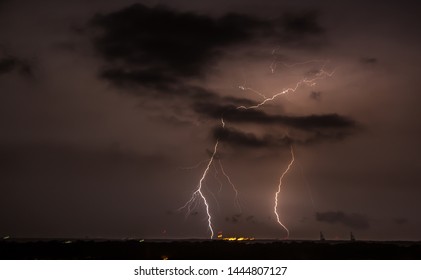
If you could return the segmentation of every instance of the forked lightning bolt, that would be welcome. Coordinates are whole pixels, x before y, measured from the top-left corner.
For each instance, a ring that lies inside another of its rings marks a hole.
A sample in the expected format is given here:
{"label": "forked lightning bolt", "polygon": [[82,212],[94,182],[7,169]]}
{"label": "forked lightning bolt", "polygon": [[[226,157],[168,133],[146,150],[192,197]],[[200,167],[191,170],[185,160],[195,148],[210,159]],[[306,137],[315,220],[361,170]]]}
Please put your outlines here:
{"label": "forked lightning bolt", "polygon": [[178,209],[180,210],[186,208],[187,208],[187,213],[188,215],[191,211],[196,202],[198,197],[200,197],[203,201],[204,202],[207,215],[208,227],[211,233],[210,238],[212,239],[214,235],[214,232],[212,224],[212,217],[210,213],[209,206],[205,196],[203,195],[202,188],[203,181],[204,181],[216,154],[219,141],[217,139],[214,149],[213,153],[209,161],[205,170],[202,175],[197,188],[193,193],[190,199],[185,205]]}
{"label": "forked lightning bolt", "polygon": [[291,160],[288,165],[284,172],[282,174],[280,178],[278,188],[276,193],[275,194],[275,201],[274,212],[276,216],[278,224],[279,224],[286,230],[287,234],[286,238],[288,239],[289,237],[289,231],[287,227],[280,221],[280,219],[277,208],[278,208],[278,197],[281,190],[282,184],[284,177],[289,171],[293,164],[295,159],[294,154],[293,146],[291,145],[290,149],[291,153]]}
{"label": "forked lightning bolt", "polygon": [[[326,72],[325,70],[321,69],[320,69],[317,74],[315,74],[313,78],[309,79],[310,78],[305,78],[297,82],[295,86],[290,88],[287,88],[273,95],[271,96],[273,97],[266,98],[261,102],[255,105],[249,106],[238,106],[237,109],[242,109],[246,110],[251,109],[255,109],[260,107],[268,102],[272,101],[278,97],[286,94],[295,92],[300,86],[305,84],[310,86],[314,86],[316,83],[316,81],[322,79],[326,77],[331,77],[334,73],[334,71],[330,72]],[[249,89],[261,96],[266,96],[259,92],[251,89]],[[250,88],[241,88],[245,90]]]}
{"label": "forked lightning bolt", "polygon": [[[296,83],[294,87],[287,88],[269,97],[258,91],[244,85],[238,87],[244,91],[250,91],[260,96],[264,100],[252,106],[238,106],[237,110],[246,110],[258,108],[282,95],[296,92],[302,85],[314,86],[318,80],[328,77],[331,77],[336,71],[328,72],[323,69],[328,61],[323,61],[325,62],[321,68],[310,78],[303,78]],[[212,218],[209,207],[209,204],[202,190],[204,181],[209,171],[209,170],[213,163],[217,177],[217,171],[214,162],[218,147],[219,139],[215,143],[213,154],[209,160],[196,189],[192,194],[190,199],[179,209],[187,209],[187,215],[197,206],[199,197],[204,202],[207,215],[208,226],[210,233],[210,238],[212,239],[214,235],[214,231],[212,222]],[[292,144],[290,147],[291,159],[287,167],[280,176],[279,183],[275,196],[274,212],[276,216],[277,223],[287,232],[286,238],[289,238],[290,233],[288,229],[281,221],[278,211],[278,198],[281,191],[283,180],[286,175],[289,171],[294,163],[295,158]],[[218,160],[220,169],[235,192],[235,203],[241,212],[241,207],[238,198],[238,191],[228,175],[225,171],[220,160]],[[292,64],[287,64],[283,63],[284,66],[289,68],[306,64],[324,62],[321,60],[313,60]],[[277,63],[275,60],[270,66],[272,73],[275,73]],[[221,116],[221,124],[222,128],[225,128],[226,124]],[[204,162],[201,162],[192,168],[196,168]],[[271,53],[275,55],[275,50]]]}

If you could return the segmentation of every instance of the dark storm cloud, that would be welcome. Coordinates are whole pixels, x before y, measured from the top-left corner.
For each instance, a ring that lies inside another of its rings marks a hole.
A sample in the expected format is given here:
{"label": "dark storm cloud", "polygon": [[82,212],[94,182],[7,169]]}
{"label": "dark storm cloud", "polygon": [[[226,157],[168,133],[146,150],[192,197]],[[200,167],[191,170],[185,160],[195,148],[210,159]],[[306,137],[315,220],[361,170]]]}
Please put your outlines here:
{"label": "dark storm cloud", "polygon": [[324,31],[317,22],[317,14],[312,12],[302,14],[290,13],[278,19],[272,20],[264,20],[245,15],[230,13],[218,18],[191,12],[181,12],[162,6],[150,7],[140,4],[135,4],[116,12],[104,15],[96,15],[91,22],[92,26],[101,28],[102,33],[94,39],[95,48],[107,62],[100,76],[119,86],[126,85],[139,85],[161,89],[166,89],[177,83],[182,83],[184,79],[204,77],[214,62],[224,54],[224,48],[249,42],[258,38],[270,38],[278,44],[287,44],[300,41],[300,45],[305,45],[305,39],[314,35],[318,36]]}
{"label": "dark storm cloud", "polygon": [[297,116],[275,115],[271,115],[257,109],[246,110],[240,109],[232,103],[242,104],[247,106],[254,102],[247,99],[225,98],[218,98],[214,97],[218,104],[210,100],[210,102],[196,102],[193,106],[193,110],[198,114],[218,120],[222,117],[229,123],[247,123],[262,125],[275,125],[281,128],[288,127],[305,132],[306,135],[298,138],[282,135],[277,135],[276,130],[262,136],[232,128],[223,128],[219,126],[213,129],[212,134],[215,140],[217,139],[235,146],[258,148],[266,148],[284,146],[294,143],[304,145],[308,145],[318,143],[322,141],[336,141],[344,139],[354,133],[358,126],[352,119],[336,114]]}
{"label": "dark storm cloud", "polygon": [[313,91],[311,92],[309,97],[314,100],[319,101],[320,101],[322,96],[322,92],[318,91]]}
{"label": "dark storm cloud", "polygon": [[252,215],[248,215],[250,216],[247,216],[245,220],[248,222],[253,222],[255,217]]}
{"label": "dark storm cloud", "polygon": [[327,131],[315,131],[309,135],[306,139],[293,139],[293,142],[296,143],[306,145],[314,144],[319,143],[323,141],[330,141],[332,142],[344,140],[346,138],[351,136],[354,132],[355,131],[349,130],[329,130]]}
{"label": "dark storm cloud", "polygon": [[258,221],[254,215],[247,215],[247,216],[240,214],[233,214],[235,215],[225,217],[225,221],[228,223],[237,224],[241,222],[245,222],[250,224],[250,223],[254,224],[258,223]]}
{"label": "dark storm cloud", "polygon": [[214,129],[213,134],[214,138],[219,140],[225,142],[238,146],[252,147],[256,148],[263,147],[273,146],[274,142],[270,139],[266,138],[266,139],[259,138],[252,133],[247,133],[231,128],[226,128],[218,127]]}
{"label": "dark storm cloud", "polygon": [[283,29],[281,35],[282,33],[282,42],[290,45],[304,47],[310,47],[312,48],[321,46],[324,43],[325,39],[322,35],[323,35],[325,31],[323,27],[318,22],[319,15],[317,11],[313,10],[314,11],[309,11],[290,13],[286,13],[281,20]]}
{"label": "dark storm cloud", "polygon": [[283,21],[284,23],[285,33],[289,34],[293,34],[295,36],[309,34],[321,34],[325,31],[321,26],[318,21],[318,15],[317,11],[313,10],[311,11],[307,11],[299,13],[289,13],[285,14]]}
{"label": "dark storm cloud", "polygon": [[242,218],[242,214],[235,214],[230,217],[226,217],[225,220],[227,222],[229,222],[233,224],[236,224],[240,222]]}
{"label": "dark storm cloud", "polygon": [[330,211],[326,212],[317,212],[316,215],[316,220],[321,222],[325,222],[331,224],[342,224],[354,229],[366,229],[370,227],[367,217],[363,215],[354,213],[348,214],[341,211]]}
{"label": "dark storm cloud", "polygon": [[263,137],[259,137],[254,134],[249,132],[245,132],[232,128],[228,128],[216,127],[213,131],[213,136],[215,140],[218,139],[218,140],[232,145],[237,147],[239,146],[251,148],[267,148],[283,146],[294,142],[291,138],[287,137],[276,137],[272,135],[264,135]]}
{"label": "dark storm cloud", "polygon": [[215,19],[205,15],[201,15],[190,12],[179,12],[162,6],[148,7],[141,4],[135,4],[129,7],[107,15],[98,15],[92,20],[93,25],[103,28],[103,34],[95,40],[95,46],[102,56],[109,62],[124,63],[121,68],[111,63],[111,67],[103,72],[103,77],[119,83],[134,82],[147,86],[170,83],[183,78],[200,77],[204,75],[207,68],[220,54],[220,48],[246,41],[254,37],[255,31],[268,24],[247,16],[230,14]]}
{"label": "dark storm cloud", "polygon": [[0,60],[0,74],[2,74],[10,72],[15,69],[16,64],[16,60],[12,58],[4,58]]}
{"label": "dark storm cloud", "polygon": [[129,87],[138,84],[142,84],[143,86],[150,87],[162,90],[168,90],[172,86],[176,85],[177,79],[173,77],[171,73],[165,73],[164,69],[158,69],[160,68],[152,69],[154,68],[145,69],[129,70],[122,68],[110,68],[102,71],[101,77],[108,80],[112,82],[116,85],[120,87]]}
{"label": "dark storm cloud", "polygon": [[3,56],[5,57],[0,57],[0,76],[5,74],[10,73],[17,71],[19,73],[23,75],[29,75],[33,72],[32,71],[30,64],[24,60],[16,58],[17,57],[11,56]]}
{"label": "dark storm cloud", "polygon": [[[267,148],[287,146],[292,144],[305,145],[310,145],[319,143],[325,141],[339,141],[351,135],[351,132],[330,130],[325,132],[315,131],[307,132],[305,136],[296,137],[281,135],[277,135],[273,132],[270,134],[266,134],[262,136],[258,136],[250,132],[245,132],[232,128],[227,128],[217,127],[213,129],[213,139],[221,141],[237,147],[260,148]],[[211,151],[208,152],[212,155]]]}
{"label": "dark storm cloud", "polygon": [[378,59],[377,58],[369,57],[364,57],[366,58],[361,58],[361,63],[366,64],[376,64],[378,63]]}
{"label": "dark storm cloud", "polygon": [[313,115],[301,116],[271,115],[260,110],[252,109],[248,110],[240,109],[232,105],[220,105],[212,103],[196,103],[194,109],[198,113],[218,120],[222,115],[227,121],[237,123],[275,124],[279,124],[303,130],[309,130],[319,128],[356,128],[356,123],[352,119],[336,114]]}

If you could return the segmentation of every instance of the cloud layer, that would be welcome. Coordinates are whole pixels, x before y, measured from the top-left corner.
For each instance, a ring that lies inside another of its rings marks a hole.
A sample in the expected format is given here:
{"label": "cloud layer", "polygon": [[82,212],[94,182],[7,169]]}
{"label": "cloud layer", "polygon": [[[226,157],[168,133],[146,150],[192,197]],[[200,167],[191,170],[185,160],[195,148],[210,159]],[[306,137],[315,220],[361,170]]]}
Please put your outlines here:
{"label": "cloud layer", "polygon": [[341,211],[329,211],[325,212],[317,212],[316,215],[316,220],[318,221],[327,223],[332,224],[342,224],[349,227],[353,229],[368,229],[370,226],[369,222],[367,217],[363,215],[354,213],[349,214]]}
{"label": "cloud layer", "polygon": [[97,15],[91,20],[91,25],[101,30],[100,35],[95,38],[95,47],[100,54],[107,62],[105,68],[101,73],[101,77],[112,82],[117,85],[139,85],[161,89],[167,89],[183,82],[187,78],[198,78],[206,76],[208,70],[224,53],[227,48],[255,40],[271,40],[276,44],[305,46],[309,44],[314,44],[314,38],[319,38],[324,31],[317,21],[317,13],[313,12],[296,14],[289,13],[277,19],[269,20],[264,20],[246,15],[230,13],[220,17],[216,17],[190,12],[181,12],[162,6],[149,7],[142,4],[135,4],[119,11],[104,15]]}

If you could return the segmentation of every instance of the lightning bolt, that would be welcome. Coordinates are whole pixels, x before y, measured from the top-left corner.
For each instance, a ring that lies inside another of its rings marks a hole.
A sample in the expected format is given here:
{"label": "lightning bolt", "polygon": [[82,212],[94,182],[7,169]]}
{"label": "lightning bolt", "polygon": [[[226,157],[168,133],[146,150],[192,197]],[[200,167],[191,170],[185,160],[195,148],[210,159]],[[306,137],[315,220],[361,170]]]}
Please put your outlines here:
{"label": "lightning bolt", "polygon": [[[252,88],[246,87],[246,82],[238,88],[244,91],[250,91],[264,99],[261,102],[251,106],[238,106],[237,109],[242,110],[256,109],[274,100],[280,96],[296,92],[302,85],[315,86],[318,80],[334,76],[335,70],[329,72],[325,71],[324,68],[327,62],[320,60],[309,60],[311,61],[301,62],[293,64],[289,64],[283,63],[284,66],[290,68],[300,65],[324,62],[324,63],[312,77],[307,77],[300,80],[295,84],[295,86],[284,89],[279,92],[274,94],[270,97]],[[203,192],[204,182],[212,164],[215,171],[215,177],[220,184],[220,192],[222,187],[222,184],[218,177],[218,172],[214,162],[218,149],[219,139],[217,139],[214,148],[211,158],[209,160],[196,188],[192,194],[190,199],[178,210],[187,209],[186,217],[187,217],[198,204],[200,199],[203,201],[207,216],[208,228],[210,232],[210,238],[213,240],[214,232],[209,204]],[[289,238],[290,233],[288,229],[281,221],[278,212],[278,199],[282,186],[283,179],[290,170],[295,160],[294,150],[292,144],[290,147],[291,159],[287,167],[280,176],[279,183],[274,199],[275,200],[274,211],[277,222],[287,233],[286,238]],[[225,171],[220,159],[218,159],[219,166],[222,173],[225,177],[235,193],[235,204],[241,212],[241,206],[238,198],[239,192],[228,175]],[[270,66],[271,72],[274,73],[278,65],[277,56]],[[222,128],[225,128],[226,124],[222,114],[221,121]],[[196,168],[205,162],[201,162],[195,166],[186,169]],[[311,194],[311,190],[309,189],[310,195],[314,207],[314,202]],[[276,54],[276,49],[272,51],[272,55]],[[217,201],[214,195],[215,200]]]}
{"label": "lightning bolt", "polygon": [[[305,84],[310,86],[314,86],[316,85],[316,81],[324,78],[328,76],[329,77],[333,76],[334,72],[335,71],[329,72],[328,72],[322,69],[320,69],[314,76],[313,78],[309,79],[310,78],[305,78],[297,82],[295,86],[293,87],[287,88],[275,94],[268,98],[266,98],[261,102],[255,105],[249,106],[248,107],[244,106],[238,106],[237,109],[242,109],[246,110],[250,109],[254,109],[258,108],[262,106],[268,102],[275,100],[277,97],[290,93],[296,92],[299,87]],[[264,95],[254,90],[253,91],[253,92],[257,92],[259,95],[264,96]]]}
{"label": "lightning bolt", "polygon": [[[239,86],[239,88],[244,91],[250,91],[262,97],[263,101],[255,105],[249,106],[248,107],[244,106],[238,106],[237,109],[255,109],[269,102],[274,100],[278,97],[286,94],[295,92],[299,87],[303,85],[314,86],[316,85],[316,81],[324,78],[333,76],[335,70],[328,72],[324,70],[325,66],[330,61],[326,60],[310,60],[308,61],[300,62],[292,64],[282,63],[285,67],[290,68],[301,65],[316,63],[323,63],[320,68],[317,72],[312,78],[305,78],[298,81],[294,87],[286,88],[279,92],[274,94],[270,97],[268,97],[264,94],[252,88],[244,86]],[[276,69],[277,61],[277,56],[272,62],[269,67],[272,73],[274,73]],[[272,55],[277,55],[277,49],[272,50]]]}
{"label": "lightning bolt", "polygon": [[200,180],[199,181],[197,188],[193,193],[191,197],[184,206],[180,207],[179,210],[181,210],[187,208],[187,215],[189,214],[194,207],[197,200],[200,197],[203,201],[204,202],[207,215],[208,226],[210,233],[211,231],[210,239],[212,239],[214,235],[214,232],[212,224],[212,217],[210,213],[209,206],[207,200],[202,191],[202,186],[207,174],[208,174],[211,165],[212,165],[215,155],[216,155],[219,142],[219,140],[217,140],[215,144],[213,153],[204,171]]}
{"label": "lightning bolt", "polygon": [[291,154],[291,160],[287,167],[280,177],[277,193],[276,191],[275,195],[275,199],[274,212],[276,216],[278,224],[279,224],[286,230],[287,234],[286,239],[288,239],[290,234],[288,229],[280,220],[280,218],[277,210],[278,206],[278,197],[281,190],[283,178],[289,171],[293,164],[295,159],[294,154],[293,146],[291,144],[290,148]]}
{"label": "lightning bolt", "polygon": [[[178,209],[179,210],[187,209],[186,213],[186,217],[190,214],[192,210],[196,207],[198,202],[198,198],[201,198],[205,205],[206,212],[207,214],[208,228],[211,233],[210,239],[213,239],[214,233],[212,222],[212,217],[209,208],[209,204],[204,194],[203,193],[204,181],[212,165],[214,167],[216,180],[220,183],[219,193],[222,188],[222,183],[218,177],[218,172],[214,162],[215,157],[218,149],[219,139],[217,139],[214,148],[211,158],[209,160],[196,189],[192,194],[190,199],[183,206]],[[233,189],[235,193],[235,203],[237,207],[241,210],[241,206],[239,202],[238,197],[239,192],[225,171],[221,162],[221,160],[218,160],[219,165],[222,172]],[[224,129],[226,125],[224,121],[223,117],[221,117],[221,125]],[[196,165],[189,168],[196,168],[201,165],[203,161]],[[216,201],[219,209],[218,202],[214,194],[210,192]]]}

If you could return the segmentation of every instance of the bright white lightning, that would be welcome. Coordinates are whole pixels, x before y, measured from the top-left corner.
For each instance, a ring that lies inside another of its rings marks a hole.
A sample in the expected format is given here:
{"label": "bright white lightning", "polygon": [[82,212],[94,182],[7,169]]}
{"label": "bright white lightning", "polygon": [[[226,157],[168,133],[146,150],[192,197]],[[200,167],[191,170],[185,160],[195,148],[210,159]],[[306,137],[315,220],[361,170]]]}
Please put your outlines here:
{"label": "bright white lightning", "polygon": [[193,193],[190,199],[185,205],[180,208],[179,209],[179,210],[183,209],[187,207],[187,214],[190,213],[193,208],[191,207],[197,202],[197,198],[200,197],[203,201],[204,202],[207,215],[208,227],[211,233],[210,238],[212,239],[214,235],[214,232],[212,224],[212,217],[210,213],[209,206],[205,196],[203,194],[202,189],[203,181],[204,181],[216,154],[219,141],[217,139],[214,149],[213,153],[210,159],[204,172],[203,173],[196,190]]}
{"label": "bright white lightning", "polygon": [[[237,109],[242,109],[246,110],[251,109],[256,109],[270,101],[272,101],[278,97],[286,94],[295,92],[300,86],[305,84],[311,86],[312,86],[316,85],[316,81],[325,78],[326,76],[331,77],[334,73],[334,71],[330,72],[331,73],[324,71],[326,70],[321,69],[313,78],[309,79],[310,78],[305,78],[301,80],[296,83],[295,87],[288,88],[281,91],[273,95],[272,97],[266,98],[261,102],[255,105],[246,107],[247,106],[238,106]],[[259,93],[261,96],[265,96],[263,94]],[[252,90],[256,93],[257,91]]]}
{"label": "bright white lightning", "polygon": [[293,164],[295,159],[294,154],[293,146],[291,145],[290,149],[291,151],[291,160],[288,165],[284,172],[282,174],[280,178],[277,192],[275,194],[275,201],[274,212],[276,216],[278,224],[279,224],[286,230],[287,234],[286,238],[288,239],[289,237],[289,231],[287,227],[280,221],[280,218],[277,210],[278,206],[278,197],[281,190],[283,178],[289,171]]}
{"label": "bright white lightning", "polygon": [[[313,63],[325,62],[317,72],[311,77],[303,78],[296,83],[294,87],[287,88],[269,97],[262,93],[252,88],[246,87],[246,81],[244,85],[238,87],[244,91],[250,91],[263,98],[263,101],[253,106],[238,106],[237,110],[245,110],[258,108],[282,95],[296,92],[300,86],[306,85],[309,86],[315,86],[318,80],[333,76],[335,70],[328,72],[323,69],[328,61],[316,60],[305,61],[293,64],[282,63],[286,67],[291,68],[299,65],[303,65]],[[203,200],[206,208],[207,218],[209,231],[211,232],[210,238],[212,239],[214,235],[211,212],[210,214],[208,201],[202,191],[203,185],[210,168],[212,164],[215,170],[215,177],[220,184],[219,193],[223,187],[218,177],[218,172],[214,162],[217,151],[219,139],[215,143],[214,151],[204,171],[197,187],[190,199],[181,209],[187,208],[187,215],[198,205],[199,197]],[[293,165],[295,159],[293,147],[291,144],[291,160],[286,169],[280,177],[277,191],[275,194],[275,201],[274,212],[276,216],[278,224],[284,228],[287,233],[286,238],[289,238],[289,230],[281,221],[278,212],[278,197],[280,193],[282,185],[282,181]],[[222,172],[233,189],[235,193],[235,205],[241,210],[241,206],[238,199],[238,191],[225,171],[220,160],[218,160]],[[274,73],[278,63],[276,58],[270,66],[271,72]],[[226,124],[222,116],[221,118],[221,124],[222,128],[225,128]],[[199,167],[204,162],[200,162],[198,165],[185,169],[190,169]],[[314,207],[314,204],[310,188],[309,189],[309,193]],[[276,50],[273,50],[272,55],[276,54]],[[217,203],[218,203],[213,193],[211,193],[214,197]]]}
{"label": "bright white lightning", "polygon": [[[192,194],[191,198],[187,201],[185,205],[178,209],[181,210],[187,208],[186,217],[190,214],[193,209],[197,206],[199,196],[202,199],[205,205],[208,221],[208,227],[211,233],[210,238],[212,239],[214,235],[214,232],[212,224],[212,217],[209,208],[209,204],[207,200],[202,191],[205,179],[212,165],[215,171],[215,178],[220,184],[219,193],[222,189],[222,183],[218,177],[218,172],[216,167],[214,161],[216,155],[219,142],[219,138],[215,144],[213,153],[207,164],[206,168],[203,173],[198,185],[196,189]],[[227,179],[227,180],[232,187],[235,193],[235,203],[241,213],[241,206],[238,199],[238,191],[225,171],[220,160],[218,160],[220,168],[223,174]],[[196,165],[188,168],[189,169],[197,168],[199,166],[204,162],[202,161]],[[225,128],[225,123],[223,117],[221,117],[221,124],[222,128]],[[218,209],[219,208],[219,204],[214,194],[210,192],[214,198],[217,204]]]}

